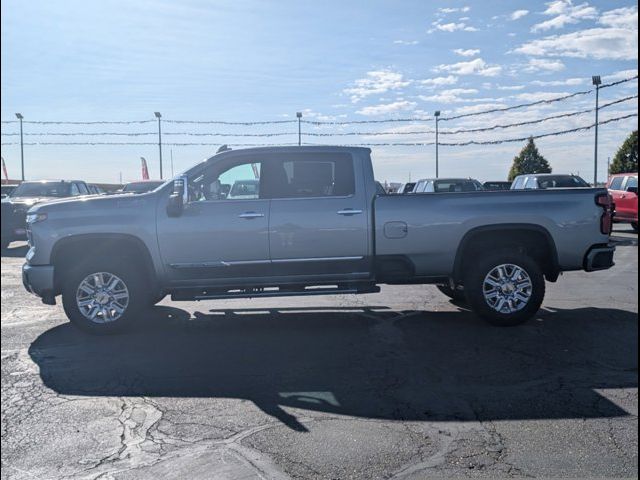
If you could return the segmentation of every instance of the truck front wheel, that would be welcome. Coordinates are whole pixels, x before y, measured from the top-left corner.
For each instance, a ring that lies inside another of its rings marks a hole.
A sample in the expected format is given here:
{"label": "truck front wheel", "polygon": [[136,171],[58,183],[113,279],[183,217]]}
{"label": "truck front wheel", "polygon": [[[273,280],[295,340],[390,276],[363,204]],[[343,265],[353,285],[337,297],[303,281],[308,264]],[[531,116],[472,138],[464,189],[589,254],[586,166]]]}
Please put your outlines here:
{"label": "truck front wheel", "polygon": [[127,264],[123,262],[96,262],[70,269],[63,281],[62,294],[63,305],[66,315],[74,325],[89,333],[96,334],[107,334],[121,332],[131,326],[145,310],[149,303],[148,295],[145,291],[145,280],[138,267],[134,264]]}
{"label": "truck front wheel", "polygon": [[499,326],[514,326],[524,323],[538,311],[542,303],[545,292],[545,280],[541,269],[537,262],[529,256],[514,249],[508,249],[491,253],[473,262],[468,265],[464,283],[467,300],[472,309],[491,324]]}

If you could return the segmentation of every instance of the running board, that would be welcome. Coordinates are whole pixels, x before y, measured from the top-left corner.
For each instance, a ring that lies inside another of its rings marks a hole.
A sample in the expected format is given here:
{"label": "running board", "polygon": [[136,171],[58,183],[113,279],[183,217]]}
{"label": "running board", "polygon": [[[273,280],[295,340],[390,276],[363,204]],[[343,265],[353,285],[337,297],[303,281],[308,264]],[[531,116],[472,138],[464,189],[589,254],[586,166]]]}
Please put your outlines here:
{"label": "running board", "polygon": [[275,288],[264,288],[231,290],[224,292],[219,290],[209,292],[205,289],[183,289],[171,292],[171,299],[175,301],[205,300],[243,298],[274,297],[308,296],[317,295],[363,294],[366,293],[379,293],[380,287],[373,285],[362,288],[329,288],[323,287],[298,289],[294,290],[282,290]]}

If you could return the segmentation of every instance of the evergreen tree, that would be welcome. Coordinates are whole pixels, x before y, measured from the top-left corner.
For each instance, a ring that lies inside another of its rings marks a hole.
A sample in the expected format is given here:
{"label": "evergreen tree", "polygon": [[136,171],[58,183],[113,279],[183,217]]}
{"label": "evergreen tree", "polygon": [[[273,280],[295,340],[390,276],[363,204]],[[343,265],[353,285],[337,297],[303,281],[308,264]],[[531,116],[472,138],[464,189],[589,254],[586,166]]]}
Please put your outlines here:
{"label": "evergreen tree", "polygon": [[610,166],[610,174],[623,173],[638,172],[638,131],[636,130],[630,134],[616,153],[612,163]]}
{"label": "evergreen tree", "polygon": [[552,170],[548,162],[539,152],[532,137],[530,137],[526,145],[521,151],[514,159],[509,174],[508,178],[511,182],[516,176],[524,174],[543,173],[551,173]]}

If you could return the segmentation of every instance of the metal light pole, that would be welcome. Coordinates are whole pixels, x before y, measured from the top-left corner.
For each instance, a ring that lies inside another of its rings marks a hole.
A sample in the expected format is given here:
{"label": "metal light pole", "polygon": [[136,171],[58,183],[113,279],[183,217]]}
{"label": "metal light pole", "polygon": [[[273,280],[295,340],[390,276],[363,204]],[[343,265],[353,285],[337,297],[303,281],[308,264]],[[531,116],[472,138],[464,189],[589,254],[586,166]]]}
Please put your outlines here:
{"label": "metal light pole", "polygon": [[598,124],[599,102],[599,90],[601,83],[601,76],[592,76],[592,82],[595,87],[596,85],[596,97],[595,120],[595,136],[594,159],[594,187],[598,186],[597,185],[598,173],[597,169],[598,167]]}
{"label": "metal light pole", "polygon": [[15,116],[19,119],[20,125],[20,138],[21,160],[21,178],[23,182],[25,180],[24,167],[24,159],[23,138],[23,117],[21,113],[16,113]]}
{"label": "metal light pole", "polygon": [[298,119],[298,144],[300,147],[301,143],[301,124],[302,112],[296,112],[296,116]]}
{"label": "metal light pole", "polygon": [[155,117],[158,119],[158,135],[159,157],[159,163],[160,179],[163,179],[163,171],[162,152],[161,131],[161,113],[159,112],[154,112]]}
{"label": "metal light pole", "polygon": [[436,132],[436,138],[435,142],[436,152],[436,171],[435,175],[437,179],[439,176],[439,154],[438,150],[439,146],[439,132],[438,127],[439,121],[440,111],[435,111],[434,114],[435,118]]}
{"label": "metal light pole", "polygon": [[174,175],[174,171],[173,156],[173,151],[174,150],[170,149],[171,169],[171,176],[173,179]]}

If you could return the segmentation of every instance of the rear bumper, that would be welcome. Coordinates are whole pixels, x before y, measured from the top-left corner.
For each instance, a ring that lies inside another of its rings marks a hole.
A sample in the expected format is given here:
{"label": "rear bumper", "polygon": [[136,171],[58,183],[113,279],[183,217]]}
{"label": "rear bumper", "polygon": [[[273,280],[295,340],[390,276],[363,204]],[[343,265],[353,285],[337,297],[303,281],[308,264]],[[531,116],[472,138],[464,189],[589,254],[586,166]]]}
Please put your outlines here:
{"label": "rear bumper", "polygon": [[54,267],[49,265],[39,266],[33,266],[25,263],[22,268],[22,279],[25,289],[31,293],[42,298],[43,303],[53,305],[55,304],[54,283]]}
{"label": "rear bumper", "polygon": [[584,270],[588,272],[609,269],[615,265],[613,258],[615,250],[615,246],[608,244],[610,245],[596,245],[590,248],[585,257],[583,266]]}

